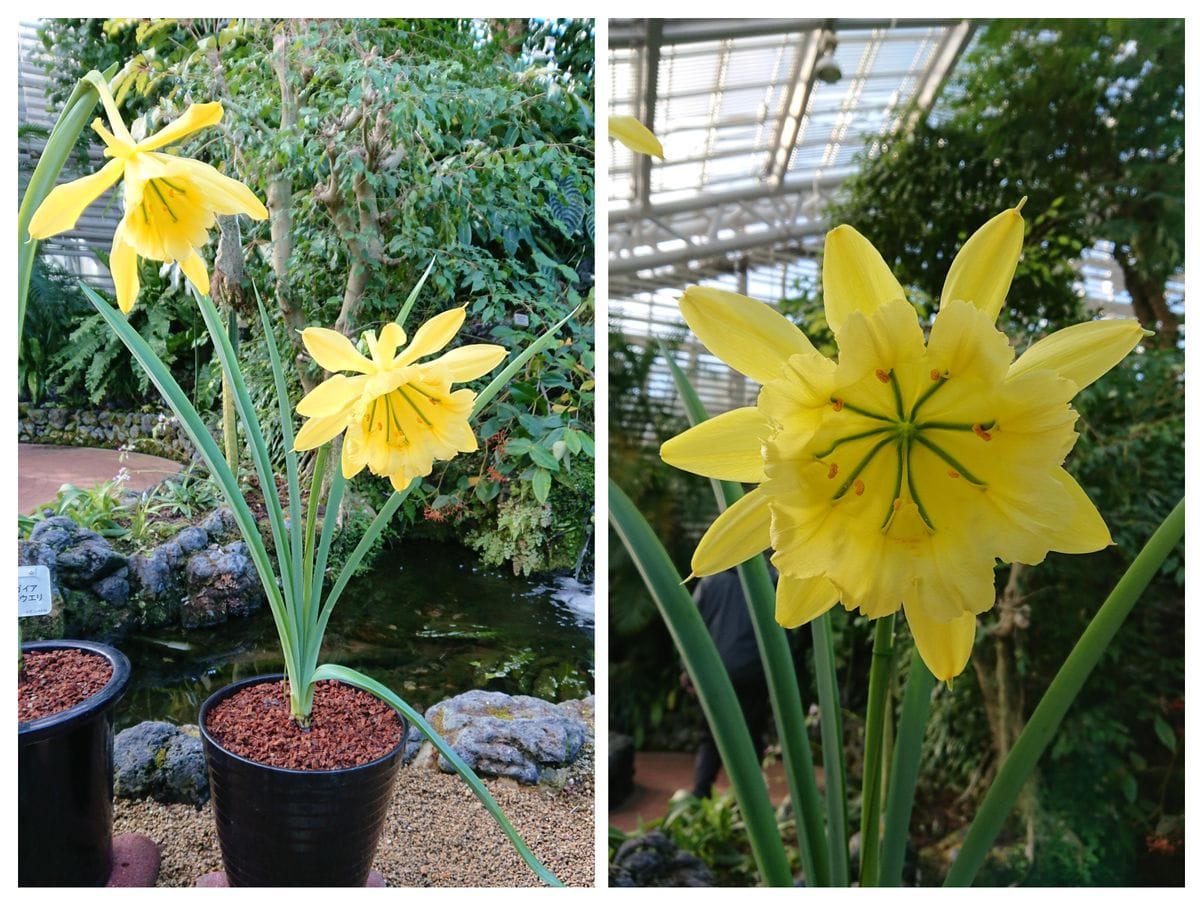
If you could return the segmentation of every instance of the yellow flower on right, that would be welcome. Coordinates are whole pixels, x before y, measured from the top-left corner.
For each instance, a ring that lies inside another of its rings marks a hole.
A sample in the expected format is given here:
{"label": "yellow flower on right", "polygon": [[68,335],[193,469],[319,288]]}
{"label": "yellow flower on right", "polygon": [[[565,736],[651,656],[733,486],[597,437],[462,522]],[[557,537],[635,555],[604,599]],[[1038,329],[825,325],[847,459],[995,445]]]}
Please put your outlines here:
{"label": "yellow flower on right", "polygon": [[1071,399],[1135,348],[1144,331],[1135,320],[1098,320],[1065,328],[1035,343],[1017,360],[1006,336],[995,325],[1021,252],[1025,228],[1018,206],[991,219],[966,242],[951,265],[928,340],[901,286],[871,243],[846,224],[827,233],[823,269],[825,313],[839,346],[836,362],[820,354],[799,330],[765,303],[713,288],[689,287],[679,304],[689,327],[712,353],[762,387],[756,405],[721,414],[663,443],[660,456],[670,465],[711,478],[758,484],[714,521],[696,548],[691,564],[695,576],[719,573],[771,547],[778,574],[776,620],[789,629],[810,621],[839,602],[873,619],[903,609],[920,655],[935,677],[947,681],[963,671],[973,646],[976,616],[994,606],[996,561],[1038,564],[1048,552],[1089,553],[1111,545],[1110,533],[1091,500],[1061,465],[1077,438]]}

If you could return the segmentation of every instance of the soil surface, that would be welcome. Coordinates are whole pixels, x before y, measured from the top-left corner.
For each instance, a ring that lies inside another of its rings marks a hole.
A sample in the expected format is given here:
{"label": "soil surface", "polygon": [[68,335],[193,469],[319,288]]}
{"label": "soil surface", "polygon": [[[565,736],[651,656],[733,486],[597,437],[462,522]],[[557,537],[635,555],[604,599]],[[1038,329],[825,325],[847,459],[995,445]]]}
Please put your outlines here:
{"label": "soil surface", "polygon": [[24,652],[24,676],[18,679],[19,722],[24,723],[64,711],[86,700],[102,690],[112,677],[112,666],[104,656],[78,649]]}
{"label": "soil surface", "polygon": [[[473,793],[457,776],[405,765],[400,768],[373,866],[391,886],[536,886],[541,884]],[[592,747],[569,770],[562,790],[521,786],[507,779],[485,780],[489,791],[539,860],[564,883],[571,886],[592,886],[595,878],[595,830]],[[185,804],[162,805],[152,801],[116,800],[114,807],[114,834],[133,832],[147,835],[159,844],[162,854],[158,886],[193,886],[201,876],[223,869],[211,803],[197,809]]]}
{"label": "soil surface", "polygon": [[311,727],[303,730],[291,717],[285,681],[260,683],[244,688],[221,701],[209,711],[206,726],[210,734],[224,749],[254,761],[282,768],[302,770],[328,770],[361,765],[385,756],[402,740],[403,730],[399,717],[388,705],[366,692],[342,683],[331,681],[318,682],[315,688]]}

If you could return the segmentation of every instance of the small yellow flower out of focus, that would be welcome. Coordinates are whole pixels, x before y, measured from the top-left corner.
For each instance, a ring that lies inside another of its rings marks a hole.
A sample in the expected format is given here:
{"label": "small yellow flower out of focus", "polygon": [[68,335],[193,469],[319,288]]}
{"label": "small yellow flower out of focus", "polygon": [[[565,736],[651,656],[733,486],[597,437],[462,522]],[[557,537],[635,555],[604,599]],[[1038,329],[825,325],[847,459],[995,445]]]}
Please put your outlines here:
{"label": "small yellow flower out of focus", "polygon": [[85,209],[124,175],[124,215],[114,234],[110,264],[120,309],[127,314],[133,309],[140,288],[137,265],[138,257],[165,262],[177,262],[190,282],[204,295],[209,291],[208,269],[199,249],[205,246],[216,215],[246,214],[257,220],[267,219],[268,211],[249,188],[203,162],[156,151],[220,120],[224,110],[219,102],[192,104],[179,118],[146,139],[136,143],[125,125],[107,88],[100,90],[112,133],[96,118],[92,126],[106,144],[105,156],[112,158],[102,169],[88,176],[57,186],[44,200],[28,224],[31,238],[41,240],[72,229]]}
{"label": "small yellow flower out of focus", "polygon": [[758,484],[716,519],[699,543],[691,562],[695,576],[731,568],[770,547],[779,574],[775,616],[783,627],[802,626],[839,602],[874,619],[903,608],[920,655],[935,677],[948,681],[964,669],[972,648],[977,615],[993,607],[995,561],[1039,564],[1047,552],[1090,553],[1111,544],[1109,531],[1089,497],[1061,465],[1077,438],[1071,399],[1134,349],[1144,332],[1135,320],[1099,320],[1068,327],[1037,342],[1016,361],[1007,337],[995,326],[1021,252],[1025,227],[1018,206],[992,218],[965,243],[951,266],[927,343],[914,307],[876,249],[856,230],[843,224],[827,234],[823,267],[825,313],[840,350],[836,362],[818,352],[800,330],[763,302],[711,288],[689,287],[679,304],[687,324],[711,352],[762,387],[756,405],[718,415],[663,443],[660,456],[670,465],[711,478]]}
{"label": "small yellow flower out of focus", "polygon": [[[461,346],[424,363],[419,360],[441,350],[454,338],[465,318],[465,309],[457,308],[441,313],[420,327],[407,347],[405,331],[395,323],[385,324],[377,338],[372,330],[363,335],[371,356],[362,355],[345,335],[327,328],[307,328],[300,333],[305,346],[319,366],[336,373],[301,400],[296,411],[310,418],[296,434],[295,451],[314,449],[345,431],[341,458],[343,475],[350,479],[365,467],[377,475],[388,477],[396,491],[403,491],[413,479],[430,474],[434,460],[445,460],[478,448],[469,420],[476,394],[468,389],[450,390],[453,383],[470,381],[492,371],[508,353],[502,346],[482,344]],[[342,371],[360,373],[348,377]]]}
{"label": "small yellow flower out of focus", "polygon": [[608,125],[609,136],[617,140],[634,152],[658,157],[664,159],[663,149],[660,142],[654,134],[636,118],[632,116],[609,116]]}

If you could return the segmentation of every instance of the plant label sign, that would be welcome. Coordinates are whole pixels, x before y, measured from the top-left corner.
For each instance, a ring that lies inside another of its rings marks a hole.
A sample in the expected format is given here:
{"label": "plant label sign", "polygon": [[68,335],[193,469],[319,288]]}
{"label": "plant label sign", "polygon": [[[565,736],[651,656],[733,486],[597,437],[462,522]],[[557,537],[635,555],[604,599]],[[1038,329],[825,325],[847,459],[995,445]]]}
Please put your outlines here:
{"label": "plant label sign", "polygon": [[18,566],[19,602],[18,617],[24,617],[50,614],[52,607],[50,573],[48,567],[41,565],[35,566]]}

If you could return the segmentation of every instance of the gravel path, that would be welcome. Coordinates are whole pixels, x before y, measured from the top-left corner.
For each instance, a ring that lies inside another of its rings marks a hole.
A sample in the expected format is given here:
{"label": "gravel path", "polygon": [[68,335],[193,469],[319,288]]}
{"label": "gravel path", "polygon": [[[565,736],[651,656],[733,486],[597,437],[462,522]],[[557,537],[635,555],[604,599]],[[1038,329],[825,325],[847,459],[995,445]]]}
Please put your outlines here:
{"label": "gravel path", "polygon": [[[374,865],[390,886],[533,886],[541,884],[507,841],[507,837],[459,777],[406,766],[400,771]],[[567,774],[566,787],[560,790],[522,786],[505,779],[487,781],[488,788],[522,837],[545,866],[569,886],[592,886],[595,878],[594,852],[595,844],[593,765],[590,746]],[[219,846],[210,805],[197,810],[187,805],[164,805],[149,801],[116,801],[114,805],[114,833],[138,832],[155,840],[163,853],[158,886],[191,886],[203,874],[221,869]]]}

